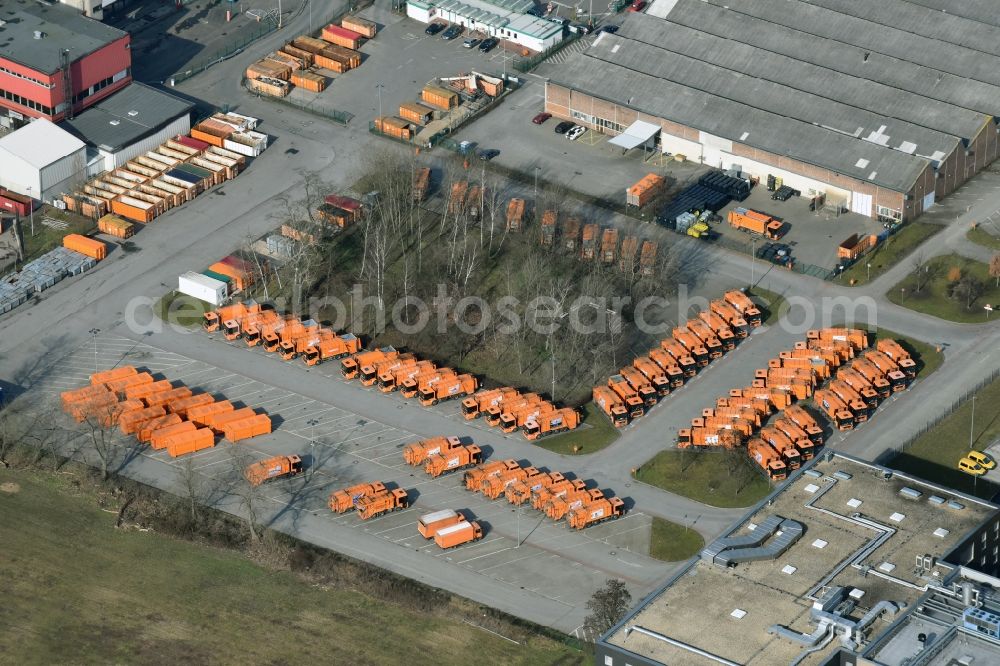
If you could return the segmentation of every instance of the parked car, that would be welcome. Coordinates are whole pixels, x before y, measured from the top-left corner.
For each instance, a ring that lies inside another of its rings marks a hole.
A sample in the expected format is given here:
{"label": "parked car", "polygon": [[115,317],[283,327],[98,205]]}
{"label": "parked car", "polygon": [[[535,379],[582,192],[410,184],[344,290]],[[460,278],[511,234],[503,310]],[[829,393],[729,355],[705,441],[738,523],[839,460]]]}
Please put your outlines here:
{"label": "parked car", "polygon": [[470,141],[465,140],[460,142],[459,147],[459,151],[461,155],[467,155],[474,150],[476,146],[476,142]]}
{"label": "parked car", "polygon": [[587,128],[580,126],[575,126],[567,132],[566,136],[569,140],[574,141],[584,134],[587,130]]}
{"label": "parked car", "polygon": [[489,52],[499,44],[499,40],[491,37],[483,40],[479,46],[479,50],[484,53]]}
{"label": "parked car", "polygon": [[966,457],[981,465],[985,470],[993,470],[997,465],[996,461],[988,454],[980,451],[973,450],[968,453]]}
{"label": "parked car", "polygon": [[558,134],[565,134],[575,126],[575,124],[569,121],[562,121],[556,125],[554,131]]}
{"label": "parked car", "polygon": [[979,476],[985,474],[987,470],[981,465],[973,459],[964,456],[958,463],[958,469],[961,471],[974,476]]}
{"label": "parked car", "polygon": [[447,40],[452,40],[458,37],[463,31],[463,27],[459,25],[455,25],[453,24],[445,30],[442,34],[442,39]]}
{"label": "parked car", "polygon": [[465,39],[463,43],[463,48],[469,49],[474,48],[479,45],[481,40],[475,38]]}
{"label": "parked car", "polygon": [[627,10],[630,12],[640,12],[646,7],[647,3],[645,0],[634,0]]}
{"label": "parked car", "polygon": [[425,30],[425,34],[430,35],[435,35],[445,29],[446,25],[441,23],[430,23]]}
{"label": "parked car", "polygon": [[613,34],[618,32],[620,26],[611,24],[602,26],[601,31]]}
{"label": "parked car", "polygon": [[550,118],[551,118],[551,114],[547,112],[543,112],[538,114],[532,119],[532,123],[538,125],[542,124]]}
{"label": "parked car", "polygon": [[496,157],[500,154],[500,151],[496,149],[483,149],[478,152],[478,158],[484,161],[489,161]]}
{"label": "parked car", "polygon": [[592,33],[592,27],[586,24],[575,24],[570,27],[575,33],[586,35]]}

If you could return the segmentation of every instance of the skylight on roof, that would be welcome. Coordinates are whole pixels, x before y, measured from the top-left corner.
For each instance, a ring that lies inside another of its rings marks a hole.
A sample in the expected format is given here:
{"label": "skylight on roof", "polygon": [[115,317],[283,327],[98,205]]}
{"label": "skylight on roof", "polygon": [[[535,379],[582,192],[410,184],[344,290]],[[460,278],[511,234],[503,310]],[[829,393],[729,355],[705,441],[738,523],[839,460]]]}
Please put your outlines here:
{"label": "skylight on roof", "polygon": [[869,160],[862,158],[861,158],[855,163],[855,167],[863,169],[867,167],[870,164]]}

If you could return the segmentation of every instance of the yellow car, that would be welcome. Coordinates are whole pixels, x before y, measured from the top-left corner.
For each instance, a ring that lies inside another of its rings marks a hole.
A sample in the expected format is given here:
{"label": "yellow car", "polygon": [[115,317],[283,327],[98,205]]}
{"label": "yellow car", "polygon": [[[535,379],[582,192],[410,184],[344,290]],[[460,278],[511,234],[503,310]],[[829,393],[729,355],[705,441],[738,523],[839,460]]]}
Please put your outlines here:
{"label": "yellow car", "polygon": [[983,452],[974,450],[969,452],[966,457],[982,466],[985,470],[991,470],[995,468],[997,464],[995,460],[989,455]]}
{"label": "yellow car", "polygon": [[963,457],[958,463],[958,469],[961,471],[974,476],[977,476],[985,474],[987,470],[976,461],[968,457]]}

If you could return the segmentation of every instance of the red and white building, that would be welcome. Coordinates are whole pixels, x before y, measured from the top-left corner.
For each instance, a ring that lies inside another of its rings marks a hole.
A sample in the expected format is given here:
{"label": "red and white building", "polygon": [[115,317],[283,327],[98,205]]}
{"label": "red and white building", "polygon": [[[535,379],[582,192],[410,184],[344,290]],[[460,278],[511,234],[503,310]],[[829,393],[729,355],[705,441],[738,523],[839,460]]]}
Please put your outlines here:
{"label": "red and white building", "polygon": [[70,7],[63,5],[48,6],[32,3],[9,3],[3,16],[5,41],[0,44],[0,123],[10,127],[32,118],[44,118],[55,122],[72,116],[131,83],[130,34],[86,17]]}

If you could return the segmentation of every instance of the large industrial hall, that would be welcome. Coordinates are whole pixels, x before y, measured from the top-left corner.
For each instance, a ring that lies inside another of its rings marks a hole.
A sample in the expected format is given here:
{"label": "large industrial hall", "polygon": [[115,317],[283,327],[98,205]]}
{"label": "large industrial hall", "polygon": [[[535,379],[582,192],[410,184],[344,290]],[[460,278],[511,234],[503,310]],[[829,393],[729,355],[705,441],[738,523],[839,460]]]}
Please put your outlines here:
{"label": "large industrial hall", "polygon": [[877,3],[837,0],[656,0],[647,13],[629,15],[616,34],[601,33],[589,48],[565,61],[546,82],[545,108],[549,112],[607,134],[621,134],[638,121],[655,124],[660,131],[643,139],[667,155],[719,168],[736,167],[762,180],[771,174],[806,195],[824,194],[828,202],[887,223],[914,219],[998,157],[1000,102],[1000,15],[990,0],[883,0]]}

